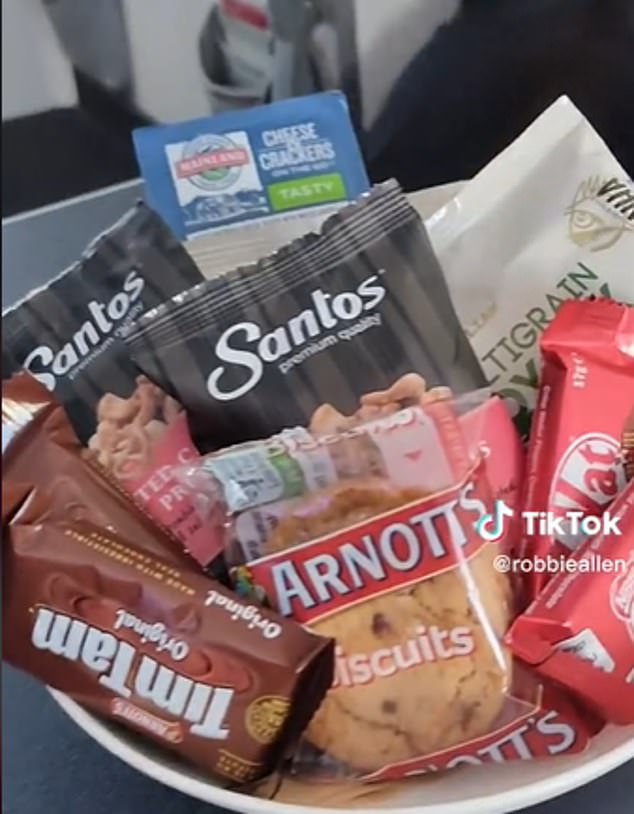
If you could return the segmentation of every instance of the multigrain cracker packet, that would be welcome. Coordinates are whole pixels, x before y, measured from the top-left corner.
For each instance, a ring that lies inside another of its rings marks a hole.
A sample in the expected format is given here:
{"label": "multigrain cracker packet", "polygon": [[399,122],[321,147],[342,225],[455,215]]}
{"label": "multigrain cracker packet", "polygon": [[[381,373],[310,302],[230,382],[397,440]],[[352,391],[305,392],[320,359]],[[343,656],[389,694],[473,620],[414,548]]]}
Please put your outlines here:
{"label": "multigrain cracker packet", "polygon": [[202,280],[199,269],[156,214],[140,203],[87,248],[79,261],[3,313],[3,377],[23,368],[51,391],[66,410],[76,432],[93,456],[147,511],[171,531],[201,564],[207,565],[218,552],[211,537],[193,514],[184,492],[170,480],[169,466],[189,460],[196,455],[182,407],[137,370],[120,336],[129,323],[150,308]]}
{"label": "multigrain cracker packet", "polygon": [[[513,614],[510,582],[494,565],[501,549],[478,532],[482,521],[491,514],[494,501],[481,444],[465,436],[451,394],[440,388],[413,408],[358,427],[310,438],[296,434],[282,450],[279,438],[270,440],[288,477],[283,491],[268,488],[273,463],[262,454],[246,460],[256,445],[217,453],[214,470],[230,493],[233,512],[230,558],[232,579],[237,593],[254,599],[336,641],[335,678],[329,694],[310,723],[292,769],[297,775],[326,780],[354,777],[375,783],[462,766],[582,750],[588,741],[588,726],[559,694],[513,663],[502,640]],[[292,473],[309,475],[314,481],[330,467],[330,477],[307,491]]]}
{"label": "multigrain cracker packet", "polygon": [[447,385],[460,394],[482,387],[483,373],[455,315],[443,274],[429,242],[422,220],[395,182],[386,182],[329,218],[318,233],[309,233],[258,262],[198,285],[143,315],[124,338],[135,361],[148,378],[185,406],[197,446],[207,450],[268,436],[285,428],[322,421],[329,411],[349,416],[362,408],[382,407],[382,401],[399,402],[426,386]]}
{"label": "multigrain cracker packet", "polygon": [[455,308],[491,386],[512,404],[522,433],[528,433],[529,419],[538,391],[538,339],[564,300],[600,295],[627,302],[634,302],[634,186],[601,138],[568,98],[563,96],[426,223],[431,239],[447,277]]}

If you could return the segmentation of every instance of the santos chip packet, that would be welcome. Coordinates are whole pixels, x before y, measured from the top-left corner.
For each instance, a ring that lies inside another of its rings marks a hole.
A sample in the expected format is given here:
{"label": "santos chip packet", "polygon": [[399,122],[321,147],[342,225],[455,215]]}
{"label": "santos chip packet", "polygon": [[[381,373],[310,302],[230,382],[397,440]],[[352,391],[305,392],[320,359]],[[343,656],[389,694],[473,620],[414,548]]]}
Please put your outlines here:
{"label": "santos chip packet", "polygon": [[186,407],[196,442],[205,450],[268,436],[285,428],[319,423],[329,410],[346,417],[382,404],[384,398],[398,403],[427,386],[446,385],[459,394],[478,389],[483,383],[482,371],[455,315],[444,278],[421,220],[395,182],[386,182],[330,217],[319,232],[308,234],[256,263],[196,286],[146,313],[124,337],[137,366],[154,382]]}
{"label": "santos chip packet", "polygon": [[178,403],[140,374],[120,336],[127,325],[150,308],[202,280],[199,269],[159,217],[141,203],[94,241],[77,263],[3,313],[3,376],[25,367],[64,406],[79,438],[89,448],[97,461],[154,517],[169,529],[204,566],[219,552],[210,549],[210,536],[194,517],[186,495],[169,479],[169,466],[191,460],[197,454],[189,434],[185,413]]}
{"label": "santos chip packet", "polygon": [[368,190],[368,181],[343,94],[339,92],[328,92],[178,124],[138,129],[133,133],[137,156],[146,185],[146,197],[151,206],[165,218],[176,235],[183,238],[215,228],[264,222],[273,217],[286,217],[307,208],[335,208]]}

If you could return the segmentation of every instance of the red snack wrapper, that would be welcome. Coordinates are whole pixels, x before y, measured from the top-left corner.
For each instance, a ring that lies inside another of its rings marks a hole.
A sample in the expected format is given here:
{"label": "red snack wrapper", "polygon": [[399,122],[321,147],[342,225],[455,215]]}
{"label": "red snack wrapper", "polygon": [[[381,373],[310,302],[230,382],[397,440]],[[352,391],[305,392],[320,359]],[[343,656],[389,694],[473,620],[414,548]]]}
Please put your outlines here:
{"label": "red snack wrapper", "polygon": [[3,486],[3,659],[64,693],[91,710],[134,730],[207,770],[223,783],[241,784],[264,776],[293,754],[295,743],[320,703],[332,679],[332,642],[241,600],[196,571],[177,568],[174,563],[146,553],[130,542],[129,528],[121,522],[121,535],[107,532],[86,520],[63,516],[49,493],[4,481]]}
{"label": "red snack wrapper", "polygon": [[[238,546],[237,552],[228,551],[228,560],[239,563],[259,557],[267,534],[289,507],[288,501],[345,481],[369,477],[388,477],[394,485],[403,488],[418,488],[426,493],[449,481],[450,470],[443,471],[437,452],[437,436],[433,423],[420,405],[415,404],[362,423],[342,417],[345,429],[337,425],[325,434],[314,427],[291,429],[263,441],[247,443],[202,456],[184,467],[174,470],[174,475],[190,493],[198,514],[204,518],[209,510],[218,512],[221,498],[229,511],[235,513],[234,540]],[[482,389],[454,400],[460,429],[471,449],[481,451],[485,459],[486,476],[495,498],[504,500],[512,508],[516,507],[524,464],[524,451],[514,425],[502,401]],[[514,529],[507,529],[499,542],[510,550]],[[425,402],[438,396],[438,390],[425,394]]]}
{"label": "red snack wrapper", "polygon": [[531,605],[512,625],[508,639],[515,654],[536,669],[543,676],[555,681],[573,693],[608,721],[619,724],[634,723],[634,482],[631,482],[613,505],[611,512],[621,534],[600,534],[582,544],[568,561],[574,570],[555,576]]}
{"label": "red snack wrapper", "polygon": [[[554,320],[544,332],[540,344],[543,362],[539,394],[531,431],[524,499],[524,532],[518,549],[521,558],[545,558],[550,554],[557,556],[573,552],[588,535],[579,525],[584,517],[600,517],[624,486],[625,479],[620,452],[623,427],[634,402],[634,308],[606,300],[568,301],[562,304]],[[534,569],[526,575],[525,585],[528,602],[536,597],[550,576]],[[535,514],[533,530],[526,523],[527,512],[548,512],[543,524]],[[578,512],[576,521],[570,512]]]}
{"label": "red snack wrapper", "polygon": [[[516,511],[521,495],[521,488],[526,460],[525,450],[515,426],[504,403],[496,396],[488,398],[484,403],[468,405],[469,396],[458,398],[457,404],[460,408],[459,422],[467,444],[475,448],[480,448],[485,457],[487,479],[495,500],[503,500],[509,509]],[[518,524],[517,520],[509,525],[498,542],[507,553],[514,554],[518,541]]]}

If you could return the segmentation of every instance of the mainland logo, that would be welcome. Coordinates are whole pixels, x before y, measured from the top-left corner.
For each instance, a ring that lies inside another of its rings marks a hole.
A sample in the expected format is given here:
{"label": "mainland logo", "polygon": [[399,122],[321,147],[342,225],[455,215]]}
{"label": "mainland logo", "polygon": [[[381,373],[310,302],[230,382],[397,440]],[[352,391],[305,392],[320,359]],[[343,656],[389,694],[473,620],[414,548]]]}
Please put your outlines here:
{"label": "mainland logo", "polygon": [[178,178],[186,179],[199,188],[206,191],[220,191],[231,187],[239,178],[245,165],[249,165],[250,157],[246,148],[237,144],[226,136],[214,134],[205,134],[196,138],[184,146],[181,159],[175,163],[175,173]]}
{"label": "mainland logo", "polygon": [[606,181],[597,177],[590,177],[581,183],[570,206],[565,212],[568,217],[568,230],[571,240],[580,247],[595,252],[610,248],[626,233],[634,233],[634,186],[632,182],[613,179]]}

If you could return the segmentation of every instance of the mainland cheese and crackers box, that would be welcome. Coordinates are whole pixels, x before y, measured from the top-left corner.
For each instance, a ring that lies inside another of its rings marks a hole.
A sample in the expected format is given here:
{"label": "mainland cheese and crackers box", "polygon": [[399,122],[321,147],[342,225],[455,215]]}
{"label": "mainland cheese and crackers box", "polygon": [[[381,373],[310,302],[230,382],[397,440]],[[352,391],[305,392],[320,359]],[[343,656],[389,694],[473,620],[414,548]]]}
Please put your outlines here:
{"label": "mainland cheese and crackers box", "polygon": [[9,663],[204,769],[214,781],[250,792],[275,777],[310,783],[378,784],[475,765],[580,753],[605,724],[634,724],[634,186],[598,135],[568,99],[562,98],[426,221],[393,179],[369,186],[342,94],[328,93],[134,134],[148,196],[90,245],[74,265],[3,313],[3,656]]}

